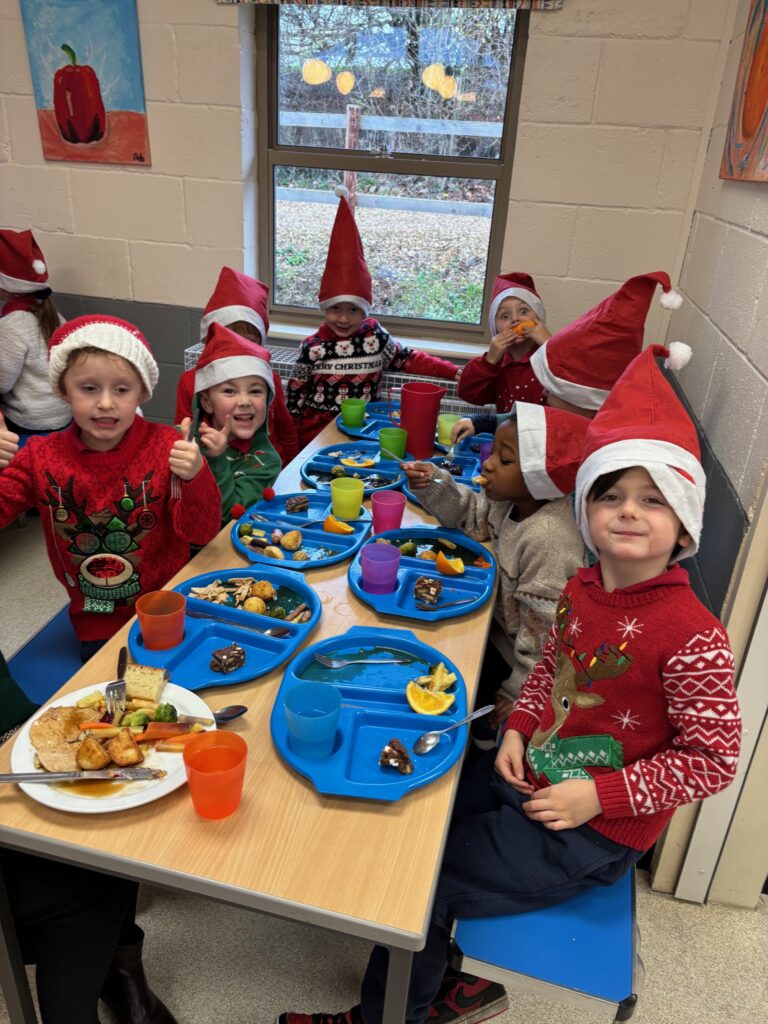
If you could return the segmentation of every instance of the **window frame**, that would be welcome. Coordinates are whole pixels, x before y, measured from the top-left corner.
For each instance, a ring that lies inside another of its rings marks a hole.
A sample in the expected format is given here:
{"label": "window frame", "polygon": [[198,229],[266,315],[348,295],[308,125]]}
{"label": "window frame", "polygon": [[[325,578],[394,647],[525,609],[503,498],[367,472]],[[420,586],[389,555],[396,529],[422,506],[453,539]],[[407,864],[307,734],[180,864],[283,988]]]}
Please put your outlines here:
{"label": "window frame", "polygon": [[494,206],[491,222],[481,318],[478,325],[387,315],[377,316],[385,327],[399,337],[486,345],[487,339],[484,311],[488,308],[494,279],[500,271],[502,254],[509,213],[509,200],[529,27],[530,11],[517,11],[499,159],[466,158],[460,159],[418,154],[385,156],[369,151],[290,146],[278,143],[278,92],[277,85],[279,8],[276,4],[257,5],[255,13],[256,62],[256,145],[258,204],[257,242],[258,277],[270,287],[269,315],[271,319],[313,329],[318,325],[318,310],[275,303],[274,255],[275,247],[274,166],[289,166],[377,173],[414,174],[456,177],[482,177],[495,181]]}

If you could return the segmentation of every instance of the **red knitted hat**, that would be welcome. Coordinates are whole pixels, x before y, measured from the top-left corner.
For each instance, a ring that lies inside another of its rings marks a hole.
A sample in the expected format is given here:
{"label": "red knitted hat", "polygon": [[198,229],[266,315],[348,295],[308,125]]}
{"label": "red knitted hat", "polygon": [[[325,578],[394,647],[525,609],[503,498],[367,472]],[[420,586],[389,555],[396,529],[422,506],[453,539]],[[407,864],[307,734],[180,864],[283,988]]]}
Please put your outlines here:
{"label": "red knitted hat", "polygon": [[561,497],[573,491],[589,420],[583,416],[555,408],[523,402],[515,402],[512,412],[517,421],[519,454],[521,470],[530,495],[537,500],[549,500]]}
{"label": "red knitted hat", "polygon": [[62,325],[54,332],[49,341],[49,380],[54,393],[58,391],[61,377],[65,370],[71,353],[84,347],[93,347],[123,358],[135,368],[150,397],[159,378],[158,366],[152,355],[147,339],[136,326],[122,319],[100,315],[91,315],[73,319]]}
{"label": "red knitted hat", "polygon": [[513,272],[497,276],[494,282],[488,320],[491,337],[496,334],[495,319],[499,306],[504,299],[511,297],[516,297],[528,303],[532,308],[540,321],[546,322],[546,311],[542,300],[537,291],[532,277],[526,273],[518,272]]}
{"label": "red knitted hat", "polygon": [[5,229],[0,231],[0,289],[16,294],[26,294],[33,293],[47,287],[48,273],[43,255],[31,231],[27,230],[19,232]]}
{"label": "red knitted hat", "polygon": [[644,326],[655,288],[660,283],[664,291],[659,301],[664,308],[677,309],[682,303],[682,297],[671,289],[669,277],[665,272],[659,271],[630,278],[619,289],[569,325],[558,331],[532,354],[531,363],[535,375],[544,388],[564,401],[584,409],[597,410],[602,406],[614,384],[631,361],[642,351]]}
{"label": "red knitted hat", "polygon": [[269,288],[265,283],[226,266],[221,269],[216,286],[203,312],[200,325],[200,340],[205,338],[212,323],[218,323],[227,326],[238,321],[245,321],[257,329],[261,337],[262,343],[266,343],[269,328],[268,307]]}
{"label": "red knitted hat", "polygon": [[696,429],[688,414],[656,362],[656,357],[666,357],[665,365],[677,370],[686,365],[692,350],[686,345],[675,341],[668,347],[651,345],[632,361],[616,383],[610,395],[594,419],[588,420],[582,462],[576,478],[575,513],[585,542],[595,551],[589,531],[586,510],[587,496],[598,477],[619,470],[639,466],[647,470],[692,539],[692,543],[678,554],[678,559],[695,554],[701,534],[706,480],[700,461],[700,451]]}
{"label": "red knitted hat", "polygon": [[365,259],[362,243],[353,213],[347,200],[348,192],[342,185],[335,190],[340,199],[331,235],[325,268],[322,277],[318,295],[320,309],[324,310],[337,303],[348,302],[362,309],[365,316],[369,315],[372,302],[372,281]]}
{"label": "red knitted hat", "polygon": [[270,365],[270,354],[266,349],[218,323],[213,323],[209,329],[205,342],[205,346],[196,366],[194,391],[197,393],[229,380],[249,376],[258,376],[267,383],[271,399],[275,391],[273,375]]}

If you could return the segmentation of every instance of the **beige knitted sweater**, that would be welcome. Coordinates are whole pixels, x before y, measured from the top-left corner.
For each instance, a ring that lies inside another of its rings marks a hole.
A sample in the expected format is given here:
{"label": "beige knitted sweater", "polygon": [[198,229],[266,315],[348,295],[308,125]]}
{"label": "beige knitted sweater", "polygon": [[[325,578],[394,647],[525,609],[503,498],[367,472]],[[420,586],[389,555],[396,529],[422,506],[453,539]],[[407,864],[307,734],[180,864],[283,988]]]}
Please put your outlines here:
{"label": "beige knitted sweater", "polygon": [[587,565],[587,553],[575,521],[571,496],[548,502],[531,516],[519,522],[509,517],[514,502],[495,502],[463,485],[457,485],[448,473],[441,470],[433,474],[443,482],[415,492],[424,506],[445,527],[461,529],[476,541],[491,541],[500,569],[500,586],[497,594],[491,638],[512,671],[499,688],[510,698],[518,697],[523,682],[540,658],[542,649],[555,616],[556,603],[566,582],[579,567]]}

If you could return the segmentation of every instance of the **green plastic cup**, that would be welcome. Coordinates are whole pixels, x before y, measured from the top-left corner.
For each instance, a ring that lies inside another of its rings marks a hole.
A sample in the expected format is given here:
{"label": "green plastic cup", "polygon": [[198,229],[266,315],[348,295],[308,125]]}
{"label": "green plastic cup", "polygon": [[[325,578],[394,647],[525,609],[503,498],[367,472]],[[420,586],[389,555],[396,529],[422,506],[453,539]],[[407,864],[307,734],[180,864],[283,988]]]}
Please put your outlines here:
{"label": "green plastic cup", "polygon": [[381,456],[384,459],[392,459],[388,453],[398,456],[400,460],[405,457],[407,438],[407,430],[397,427],[387,427],[380,430],[378,435],[379,439],[379,443],[382,449]]}
{"label": "green plastic cup", "polygon": [[451,432],[454,425],[458,422],[461,417],[457,415],[445,414],[440,414],[437,419],[437,439],[439,444],[446,446],[451,445]]}
{"label": "green plastic cup", "polygon": [[342,423],[346,426],[357,427],[362,426],[365,416],[366,402],[362,399],[343,399],[341,403],[341,411]]}
{"label": "green plastic cup", "polygon": [[347,477],[331,480],[331,498],[333,515],[337,518],[343,520],[357,519],[360,513],[364,489],[363,479],[355,479]]}

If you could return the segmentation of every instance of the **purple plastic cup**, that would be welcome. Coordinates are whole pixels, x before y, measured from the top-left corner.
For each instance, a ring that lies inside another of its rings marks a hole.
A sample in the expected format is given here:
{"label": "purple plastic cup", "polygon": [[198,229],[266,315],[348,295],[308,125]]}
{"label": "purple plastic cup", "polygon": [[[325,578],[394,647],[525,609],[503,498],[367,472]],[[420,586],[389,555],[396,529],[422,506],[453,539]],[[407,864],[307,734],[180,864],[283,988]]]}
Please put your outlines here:
{"label": "purple plastic cup", "polygon": [[375,491],[371,497],[371,504],[374,533],[397,529],[401,524],[406,502],[406,494],[393,490]]}
{"label": "purple plastic cup", "polygon": [[371,593],[382,594],[395,592],[397,582],[397,578],[401,555],[399,548],[390,544],[370,543],[362,549],[360,562],[361,568],[361,585],[364,590]]}
{"label": "purple plastic cup", "polygon": [[480,469],[482,472],[482,468],[485,462],[491,455],[493,447],[493,442],[486,442],[481,445],[480,450]]}

